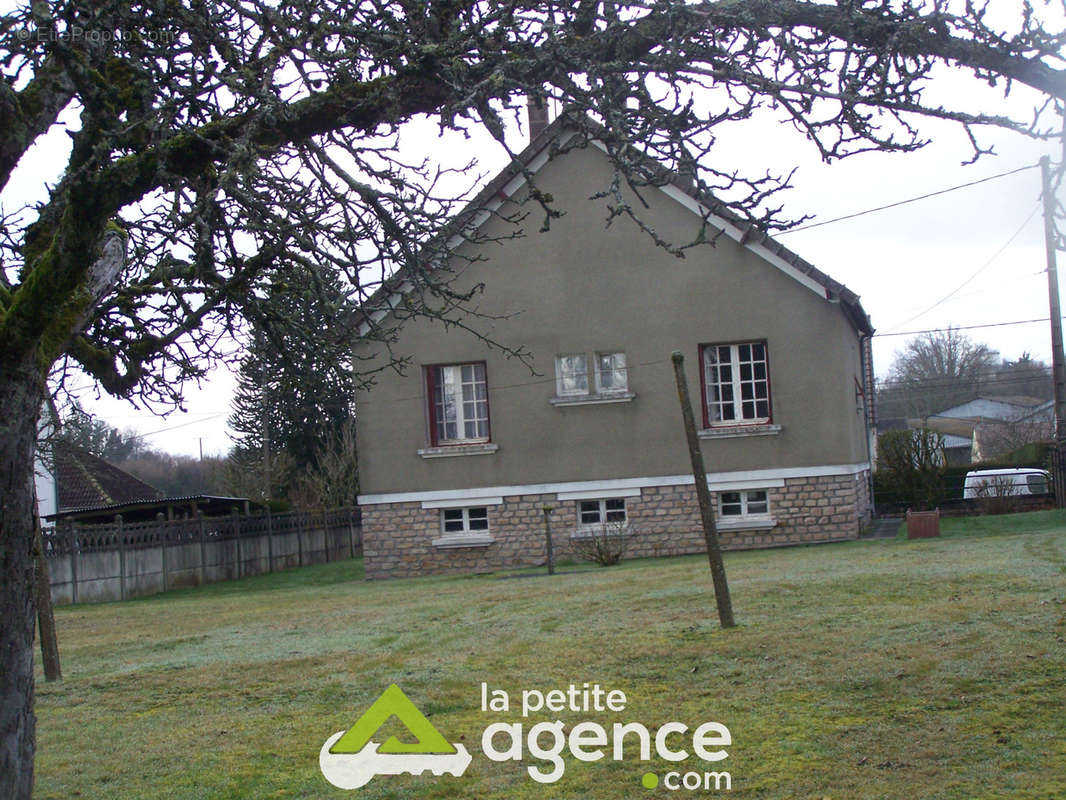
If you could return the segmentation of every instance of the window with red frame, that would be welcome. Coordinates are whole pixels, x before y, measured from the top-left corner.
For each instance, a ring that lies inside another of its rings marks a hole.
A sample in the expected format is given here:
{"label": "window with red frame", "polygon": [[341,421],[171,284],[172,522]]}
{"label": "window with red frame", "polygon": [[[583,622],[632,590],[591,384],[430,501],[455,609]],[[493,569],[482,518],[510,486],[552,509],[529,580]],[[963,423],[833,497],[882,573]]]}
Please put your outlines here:
{"label": "window with red frame", "polygon": [[427,367],[427,378],[429,386],[431,433],[432,445],[440,445],[485,442],[489,440],[489,414],[485,365],[481,362]]}
{"label": "window with red frame", "polygon": [[705,345],[701,347],[701,356],[705,425],[712,426],[767,423],[771,418],[770,388],[766,342],[745,343]]}

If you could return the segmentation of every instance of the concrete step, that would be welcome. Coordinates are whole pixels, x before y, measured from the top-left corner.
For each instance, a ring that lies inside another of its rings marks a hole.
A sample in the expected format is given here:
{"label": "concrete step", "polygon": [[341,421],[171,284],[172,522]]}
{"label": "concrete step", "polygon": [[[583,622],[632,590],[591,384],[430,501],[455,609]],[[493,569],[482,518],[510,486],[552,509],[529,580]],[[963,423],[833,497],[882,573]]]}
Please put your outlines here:
{"label": "concrete step", "polygon": [[865,539],[873,539],[892,538],[896,536],[900,524],[904,521],[904,517],[881,517],[874,520],[872,524],[864,531],[860,538]]}

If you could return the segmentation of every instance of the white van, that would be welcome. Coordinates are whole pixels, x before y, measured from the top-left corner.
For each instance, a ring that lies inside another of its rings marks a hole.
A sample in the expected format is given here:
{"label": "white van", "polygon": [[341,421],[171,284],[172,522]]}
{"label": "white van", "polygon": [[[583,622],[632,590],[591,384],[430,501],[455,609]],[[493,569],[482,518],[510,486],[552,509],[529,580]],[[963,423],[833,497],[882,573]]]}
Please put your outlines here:
{"label": "white van", "polygon": [[1047,495],[1051,490],[1050,474],[1044,470],[1033,468],[1007,468],[1001,469],[979,470],[968,472],[965,477],[963,492],[963,499],[975,499],[983,497],[1020,496],[1029,495]]}

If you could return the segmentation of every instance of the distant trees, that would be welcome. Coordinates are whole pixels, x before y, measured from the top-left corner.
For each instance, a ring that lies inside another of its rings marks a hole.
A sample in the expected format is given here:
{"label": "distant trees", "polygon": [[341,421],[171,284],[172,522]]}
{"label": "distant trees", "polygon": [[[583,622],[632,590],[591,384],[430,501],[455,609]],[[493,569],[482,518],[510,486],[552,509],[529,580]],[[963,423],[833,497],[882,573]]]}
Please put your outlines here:
{"label": "distant trees", "polygon": [[[882,389],[881,416],[925,417],[944,409],[971,399],[979,393],[982,382],[992,375],[999,362],[997,354],[986,345],[974,342],[957,329],[949,328],[945,331],[928,332],[912,339],[896,354],[888,379]],[[885,413],[891,409],[897,413]]]}
{"label": "distant trees", "polygon": [[1039,360],[1033,359],[1028,352],[1024,352],[1016,361],[1003,360],[996,369],[992,381],[994,390],[989,394],[1000,394],[1019,395],[1048,400],[1053,398],[1054,394],[1053,372],[1051,366]]}
{"label": "distant trees", "polygon": [[227,481],[228,456],[206,456],[201,459],[193,456],[169,454],[156,450],[146,449],[117,465],[134,476],[159,489],[168,496],[178,497],[202,494],[221,496],[232,494]]}
{"label": "distant trees", "polygon": [[82,409],[76,402],[70,405],[61,416],[59,439],[81,448],[98,457],[113,463],[118,463],[141,454],[146,448],[140,438],[134,431],[128,430],[123,432]]}
{"label": "distant trees", "polygon": [[169,454],[148,447],[140,436],[131,430],[122,431],[83,409],[75,401],[60,414],[61,424],[54,440],[69,443],[119,467],[170,496],[186,496],[198,494],[228,495],[226,456],[214,456],[201,459],[190,456]]}
{"label": "distant trees", "polygon": [[1026,396],[1049,400],[1053,394],[1051,371],[1049,366],[1025,353],[1018,360],[1000,359],[997,353],[986,344],[975,342],[957,329],[949,328],[945,331],[929,332],[913,339],[895,355],[888,377],[878,389],[878,416],[883,419],[898,417],[924,418],[979,396]]}

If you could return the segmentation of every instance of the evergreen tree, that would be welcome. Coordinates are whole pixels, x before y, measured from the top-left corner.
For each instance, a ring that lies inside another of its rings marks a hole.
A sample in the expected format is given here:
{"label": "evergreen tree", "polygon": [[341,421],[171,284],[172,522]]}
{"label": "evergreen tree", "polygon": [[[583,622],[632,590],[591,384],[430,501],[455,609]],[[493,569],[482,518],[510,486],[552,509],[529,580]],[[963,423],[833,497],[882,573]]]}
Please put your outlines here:
{"label": "evergreen tree", "polygon": [[85,450],[100,458],[117,465],[143,454],[146,449],[140,437],[132,430],[121,431],[86,411],[76,402],[72,402],[63,416],[59,435],[60,439]]}
{"label": "evergreen tree", "polygon": [[353,379],[349,320],[352,312],[340,283],[335,278],[313,267],[291,266],[283,279],[275,282],[253,317],[247,352],[241,362],[229,425],[235,434],[235,447],[232,457],[237,469],[258,473],[262,496],[289,497],[292,483],[318,467],[319,453],[329,449],[352,417]]}

